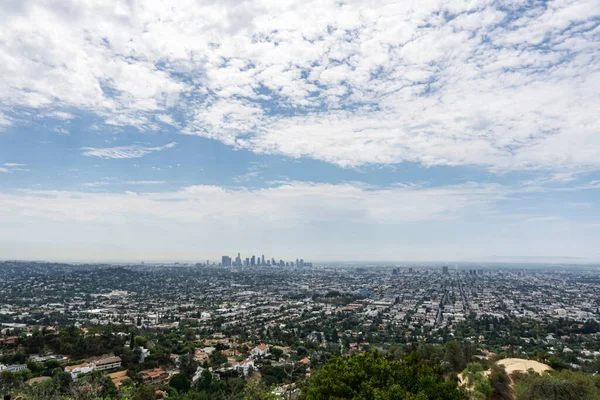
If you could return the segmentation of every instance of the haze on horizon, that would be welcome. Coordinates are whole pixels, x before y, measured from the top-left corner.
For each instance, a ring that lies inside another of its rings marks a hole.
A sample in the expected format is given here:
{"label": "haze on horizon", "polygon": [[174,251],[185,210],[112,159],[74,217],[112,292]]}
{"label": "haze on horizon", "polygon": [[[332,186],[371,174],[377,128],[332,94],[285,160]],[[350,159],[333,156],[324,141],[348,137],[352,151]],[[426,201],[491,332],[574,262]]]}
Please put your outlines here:
{"label": "haze on horizon", "polygon": [[325,1],[183,1],[174,6],[159,2],[43,1],[0,2],[0,248],[0,259],[71,260],[216,260],[223,254],[267,255],[312,260],[369,260],[462,261],[509,257],[573,258],[600,261],[600,119],[600,4],[597,0],[533,2],[500,0],[395,2]]}

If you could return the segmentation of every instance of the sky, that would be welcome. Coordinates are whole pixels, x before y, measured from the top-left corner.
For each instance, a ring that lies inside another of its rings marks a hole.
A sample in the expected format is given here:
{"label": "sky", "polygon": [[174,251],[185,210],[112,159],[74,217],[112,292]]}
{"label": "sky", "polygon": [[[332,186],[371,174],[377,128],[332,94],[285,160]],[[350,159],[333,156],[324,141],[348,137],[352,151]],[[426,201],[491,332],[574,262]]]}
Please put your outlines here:
{"label": "sky", "polygon": [[596,0],[523,1],[519,0],[319,1],[236,0],[207,1],[3,0],[0,9],[0,259],[145,261],[219,259],[223,254],[313,260],[486,260],[498,257],[569,257],[600,261],[600,2]]}

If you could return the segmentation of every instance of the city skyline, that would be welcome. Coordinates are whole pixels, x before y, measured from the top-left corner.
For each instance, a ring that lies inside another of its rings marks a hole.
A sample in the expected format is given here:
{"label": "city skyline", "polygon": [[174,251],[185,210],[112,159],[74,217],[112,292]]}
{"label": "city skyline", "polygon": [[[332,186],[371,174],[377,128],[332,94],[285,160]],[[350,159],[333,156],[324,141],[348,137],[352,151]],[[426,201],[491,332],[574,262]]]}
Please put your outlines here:
{"label": "city skyline", "polygon": [[502,0],[459,2],[373,2],[367,7],[359,1],[193,2],[172,7],[153,0],[140,2],[1,2],[0,53],[0,258],[48,260],[201,260],[260,249],[290,260],[298,253],[311,260],[369,260],[474,261],[505,257],[566,257],[600,262],[600,123],[596,115],[600,105],[600,2],[593,0],[573,2],[510,2]]}

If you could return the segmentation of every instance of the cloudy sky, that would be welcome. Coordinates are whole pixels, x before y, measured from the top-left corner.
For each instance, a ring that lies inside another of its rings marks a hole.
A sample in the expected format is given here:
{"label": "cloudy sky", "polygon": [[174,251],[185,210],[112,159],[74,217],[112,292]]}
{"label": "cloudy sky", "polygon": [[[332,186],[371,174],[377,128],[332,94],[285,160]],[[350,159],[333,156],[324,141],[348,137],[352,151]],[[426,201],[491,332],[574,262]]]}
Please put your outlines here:
{"label": "cloudy sky", "polygon": [[600,261],[600,2],[596,0],[521,1],[513,0],[326,1],[232,0],[208,1],[4,0],[0,6],[0,259],[123,260],[200,260],[238,253],[319,260],[474,260],[500,256],[525,257],[575,257]]}

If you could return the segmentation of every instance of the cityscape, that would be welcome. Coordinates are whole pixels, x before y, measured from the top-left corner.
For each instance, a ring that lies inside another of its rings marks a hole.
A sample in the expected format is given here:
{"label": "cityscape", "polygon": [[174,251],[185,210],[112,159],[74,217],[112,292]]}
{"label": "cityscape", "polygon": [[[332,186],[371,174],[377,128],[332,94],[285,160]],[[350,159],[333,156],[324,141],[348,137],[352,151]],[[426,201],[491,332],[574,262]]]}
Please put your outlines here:
{"label": "cityscape", "polygon": [[0,0],[0,400],[600,400],[600,0],[225,0]]}
{"label": "cityscape", "polygon": [[[0,262],[0,301],[2,389],[40,388],[36,382],[64,380],[61,390],[79,394],[84,382],[95,387],[94,396],[126,396],[147,387],[173,397],[187,395],[218,392],[225,398],[247,397],[250,390],[265,390],[268,395],[297,399],[314,371],[327,368],[330,359],[380,352],[400,360],[416,348],[423,362],[442,362],[442,374],[459,374],[473,362],[481,366],[503,365],[508,374],[526,373],[528,369],[576,371],[593,375],[600,372],[600,269],[595,265],[482,264],[474,263],[434,264],[405,263],[391,264],[321,263],[313,265],[302,261],[269,263],[260,256],[243,263],[239,254],[234,261],[224,255],[221,263],[70,264],[11,261]],[[9,383],[7,373],[27,378],[27,384]],[[511,386],[498,391],[512,397]],[[54,386],[49,385],[42,397],[51,395]],[[33,390],[23,392],[36,399]]]}
{"label": "cityscape", "polygon": [[[277,261],[273,258],[265,260],[264,254],[260,256],[255,256],[247,257],[243,260],[239,253],[234,259],[228,256],[222,256],[221,262],[219,266],[226,267],[236,266],[239,267],[270,266],[289,267],[312,267],[312,263],[303,261],[305,259],[297,259],[294,261],[285,261],[281,259]],[[207,261],[205,265],[210,265],[210,261]]]}

